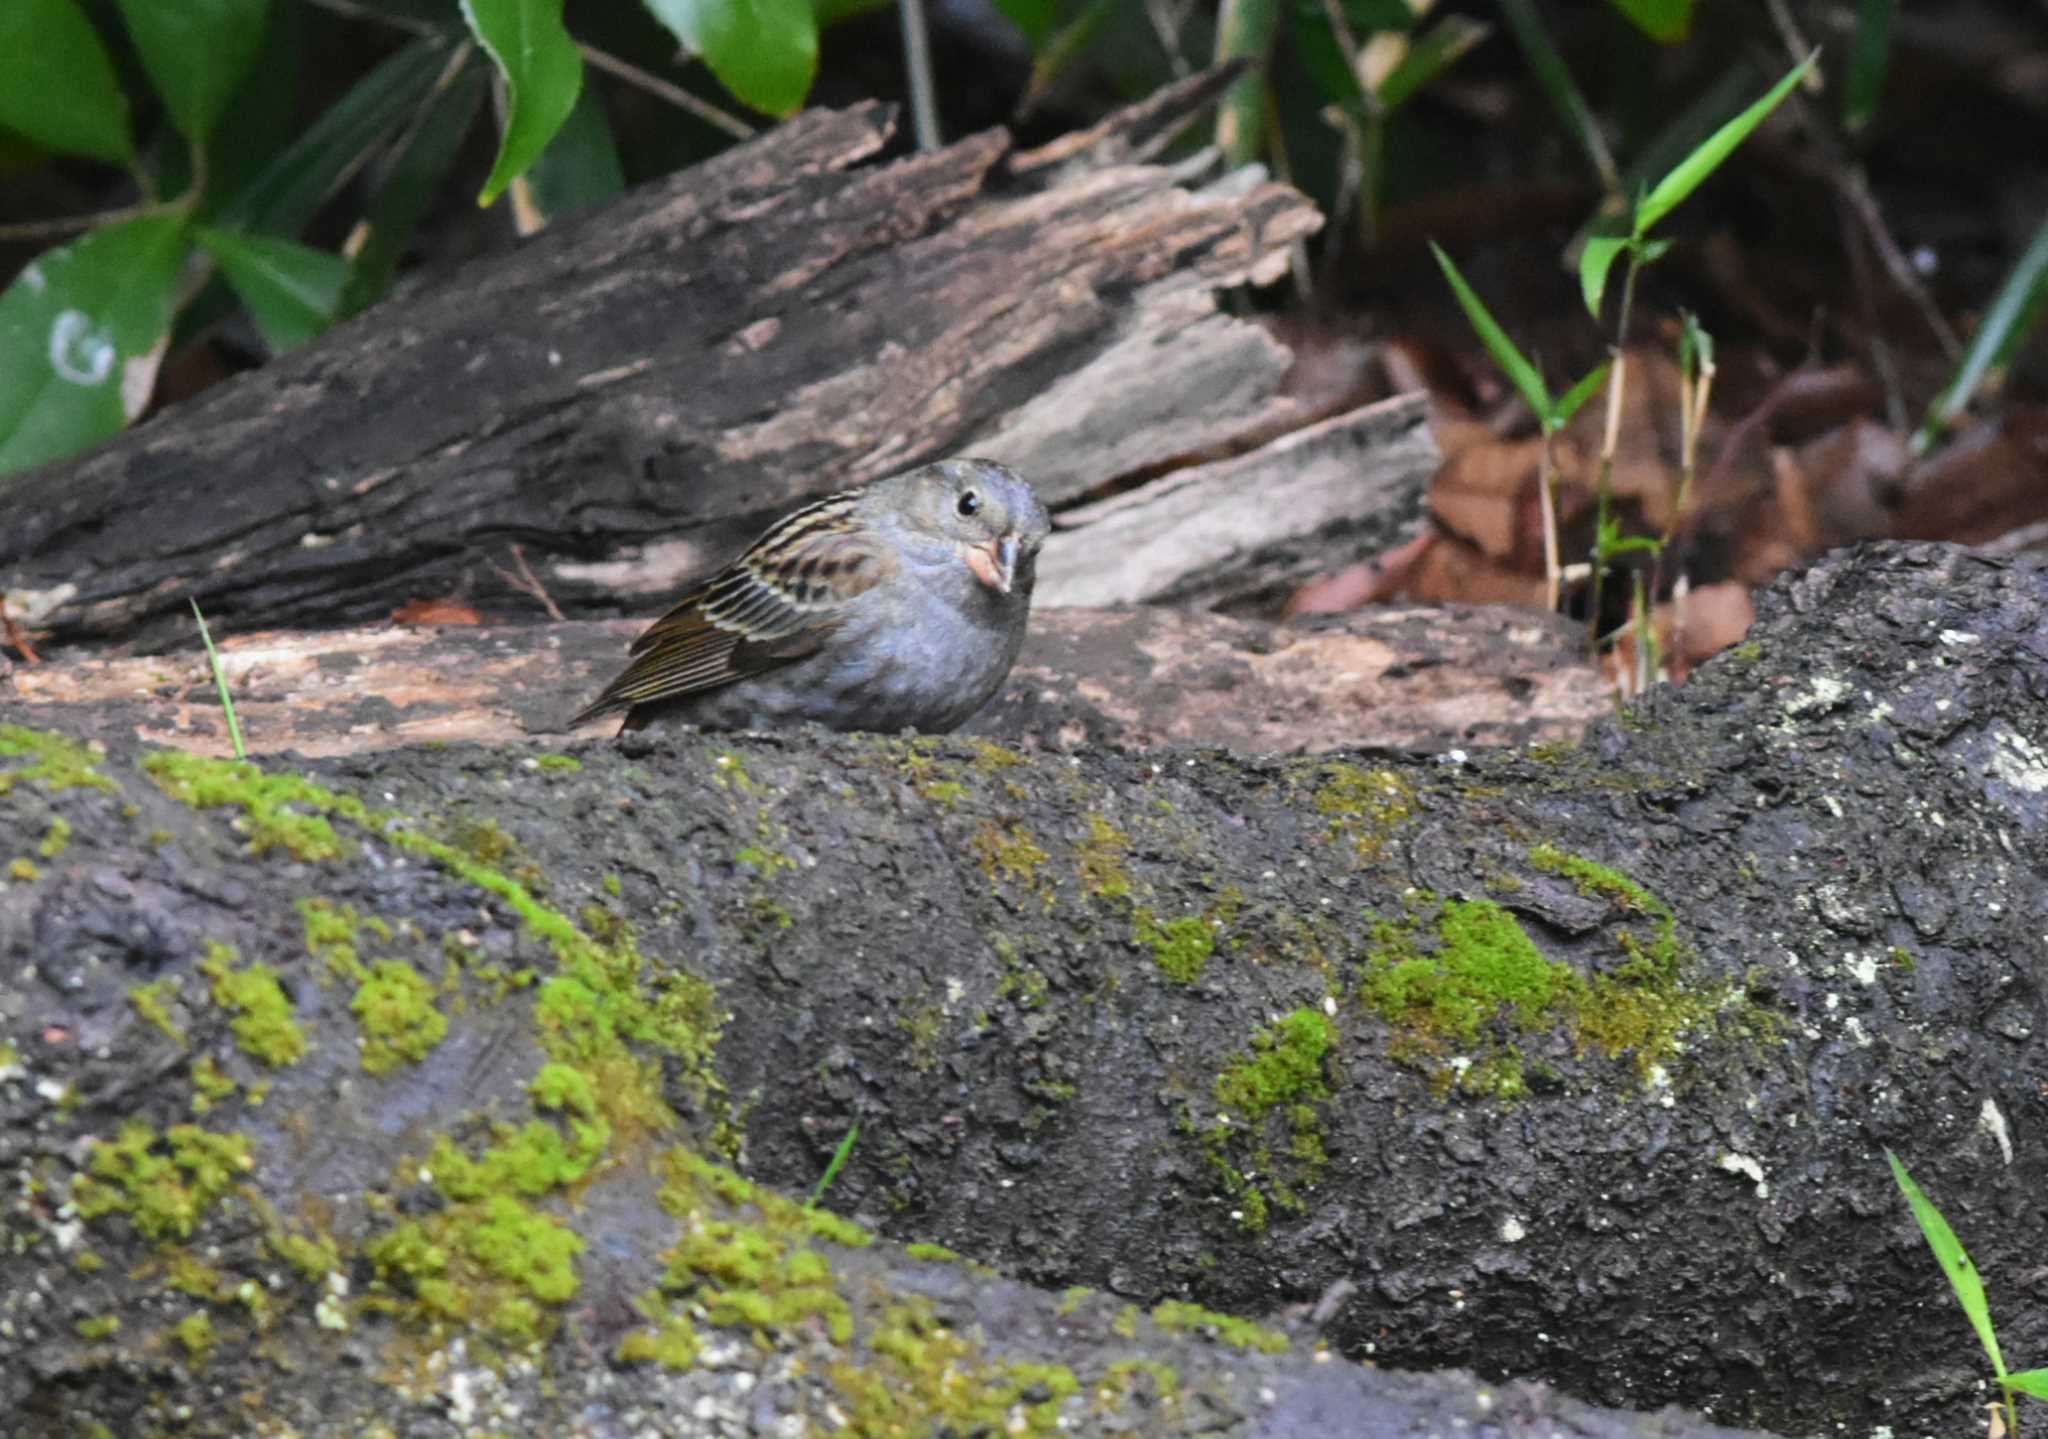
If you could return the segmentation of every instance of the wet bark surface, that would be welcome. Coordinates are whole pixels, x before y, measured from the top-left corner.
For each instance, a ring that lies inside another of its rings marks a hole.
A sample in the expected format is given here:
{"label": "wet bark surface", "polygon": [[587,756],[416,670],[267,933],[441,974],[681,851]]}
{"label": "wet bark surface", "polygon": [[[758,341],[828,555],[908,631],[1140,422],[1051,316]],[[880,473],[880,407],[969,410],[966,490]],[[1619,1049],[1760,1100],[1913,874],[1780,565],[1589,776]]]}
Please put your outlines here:
{"label": "wet bark surface", "polygon": [[[822,1414],[831,1312],[735,1319],[734,1293],[791,1289],[689,1249],[735,1193],[673,1178],[674,1150],[722,1154],[762,1184],[805,1193],[853,1123],[861,1133],[828,1203],[892,1238],[940,1243],[1030,1285],[1105,1290],[1060,1319],[1050,1299],[940,1264],[945,1283],[914,1278],[891,1248],[831,1253],[860,1347],[901,1329],[910,1292],[985,1347],[962,1365],[1073,1362],[1081,1432],[1188,1432],[1300,1433],[1319,1386],[1386,1382],[1304,1360],[1299,1307],[1327,1300],[1322,1333],[1348,1358],[1540,1378],[1596,1403],[1706,1407],[1716,1420],[1803,1434],[1839,1425],[1935,1432],[1974,1422],[1982,1361],[1882,1163],[1889,1145],[1945,1209],[1990,1282],[2008,1355],[2048,1349],[2037,1247],[2047,1199],[2048,576],[1935,545],[1842,552],[1771,594],[1754,640],[1571,747],[1432,760],[1146,749],[1032,755],[988,741],[823,736],[630,738],[554,756],[465,745],[307,762],[318,791],[266,787],[245,771],[178,770],[115,745],[91,770],[12,730],[0,808],[16,859],[0,898],[0,1160],[11,1189],[0,1333],[7,1402],[40,1417],[67,1406],[127,1432],[209,1394],[310,1426],[379,1397],[409,1435],[590,1413],[589,1432],[624,1432],[631,1405],[725,1403],[743,1369],[783,1413]],[[1174,1362],[1217,1398],[1087,1409],[1104,1364],[1156,1350],[1153,1323],[1120,1307],[1178,1297],[1296,1324],[1295,1354],[1270,1361],[1214,1346]],[[510,1193],[456,1184],[440,1140],[474,1158],[538,1122],[576,1155],[591,1114],[608,1121],[602,1164],[568,1176],[500,1175]],[[530,1293],[532,1263],[475,1237],[512,1200],[584,1241],[570,1299]],[[664,1302],[696,1315],[712,1358],[683,1371],[608,1362]],[[447,1031],[429,1045],[416,1005],[392,1034],[371,1028],[361,988],[386,959],[418,972]],[[283,1059],[239,975],[270,968],[307,1047]],[[442,1264],[378,1241],[411,1222],[443,1244]],[[747,1218],[788,1250],[791,1216],[758,1197]],[[202,1360],[175,1328],[198,1310],[221,1336]],[[332,1241],[331,1257],[294,1267],[290,1234]],[[216,1275],[179,1288],[183,1252]]]}

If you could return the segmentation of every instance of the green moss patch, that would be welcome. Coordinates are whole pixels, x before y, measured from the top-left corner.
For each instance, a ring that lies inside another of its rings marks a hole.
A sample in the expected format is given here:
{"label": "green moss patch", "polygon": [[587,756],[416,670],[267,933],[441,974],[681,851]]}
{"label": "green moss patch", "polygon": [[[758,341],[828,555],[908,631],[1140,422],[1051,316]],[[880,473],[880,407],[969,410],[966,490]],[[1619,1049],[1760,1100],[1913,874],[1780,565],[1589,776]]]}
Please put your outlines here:
{"label": "green moss patch", "polygon": [[866,1339],[872,1357],[866,1365],[834,1365],[830,1376],[847,1400],[849,1432],[865,1435],[908,1435],[930,1433],[1041,1435],[1062,1432],[1061,1414],[1067,1400],[1080,1392],[1080,1383],[1065,1365],[991,1362],[982,1356],[979,1345],[941,1322],[928,1301],[918,1298],[888,1307]]}
{"label": "green moss patch", "polygon": [[177,1125],[161,1136],[148,1124],[130,1123],[115,1140],[94,1142],[87,1173],[74,1180],[70,1199],[81,1216],[90,1220],[117,1213],[129,1215],[139,1233],[150,1240],[187,1239],[208,1209],[254,1168],[246,1139],[240,1135],[215,1133],[190,1125]]}
{"label": "green moss patch", "polygon": [[376,961],[351,1001],[351,1009],[359,1021],[362,1039],[361,1065],[366,1072],[381,1076],[405,1063],[419,1063],[444,1039],[449,1021],[436,1006],[436,988],[411,965],[401,960],[385,959]]}
{"label": "green moss patch", "polygon": [[1298,1212],[1303,1206],[1298,1186],[1311,1181],[1325,1163],[1319,1103],[1328,1098],[1323,1066],[1335,1042],[1335,1028],[1321,1011],[1304,1007],[1253,1033],[1249,1055],[1220,1072],[1211,1089],[1217,1108],[1216,1121],[1201,1130],[1211,1164],[1234,1203],[1239,1224],[1253,1232],[1265,1228],[1271,1205]]}
{"label": "green moss patch", "polygon": [[0,765],[0,794],[8,793],[18,782],[29,781],[50,792],[73,788],[91,788],[115,793],[116,785],[96,769],[97,757],[88,746],[61,734],[32,730],[16,724],[0,724],[0,761],[19,761]]}
{"label": "green moss patch", "polygon": [[1588,977],[1564,961],[1547,958],[1512,913],[1489,900],[1443,901],[1422,895],[1397,919],[1376,918],[1356,996],[1392,1026],[1391,1055],[1430,1072],[1439,1086],[1512,1099],[1526,1088],[1525,1062],[1518,1037],[1558,1030],[1571,1037],[1578,1053],[1596,1052],[1606,1058],[1632,1054],[1642,1072],[1675,1052],[1684,1034],[1718,1010],[1727,986],[1703,993],[1682,983],[1683,949],[1670,908],[1631,879],[1611,869],[1541,845],[1530,856],[1535,868],[1572,879],[1584,894],[1608,899],[1623,916],[1641,916],[1650,922],[1647,934],[1622,924],[1613,934],[1623,960]]}
{"label": "green moss patch", "polygon": [[238,953],[230,946],[209,940],[206,955],[198,967],[212,982],[212,996],[216,1004],[236,1012],[231,1027],[242,1050],[274,1068],[298,1062],[307,1051],[307,1042],[274,970],[260,962],[237,968]]}

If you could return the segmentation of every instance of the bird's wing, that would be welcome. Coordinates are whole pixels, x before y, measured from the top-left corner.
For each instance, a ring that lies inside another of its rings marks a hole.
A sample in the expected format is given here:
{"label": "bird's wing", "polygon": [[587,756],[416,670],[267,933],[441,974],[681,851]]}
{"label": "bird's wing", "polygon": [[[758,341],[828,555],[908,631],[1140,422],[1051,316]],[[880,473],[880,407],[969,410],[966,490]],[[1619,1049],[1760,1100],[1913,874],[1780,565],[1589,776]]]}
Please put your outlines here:
{"label": "bird's wing", "polygon": [[791,514],[721,572],[689,593],[634,641],[628,667],[571,722],[572,727],[597,716],[711,689],[815,653],[841,621],[846,603],[888,578],[896,566],[890,554],[853,510],[850,495],[835,495]]}

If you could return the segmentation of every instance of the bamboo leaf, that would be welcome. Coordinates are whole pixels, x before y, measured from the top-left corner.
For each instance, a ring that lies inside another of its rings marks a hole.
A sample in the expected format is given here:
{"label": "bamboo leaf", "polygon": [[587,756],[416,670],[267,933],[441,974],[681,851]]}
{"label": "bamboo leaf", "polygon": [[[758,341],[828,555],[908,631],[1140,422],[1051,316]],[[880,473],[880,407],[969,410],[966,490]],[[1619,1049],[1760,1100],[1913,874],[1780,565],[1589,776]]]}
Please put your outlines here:
{"label": "bamboo leaf", "polygon": [[1695,191],[1763,121],[1817,62],[1817,51],[1795,67],[1765,95],[1712,134],[1657,183],[1636,207],[1633,233],[1639,239]]}
{"label": "bamboo leaf", "polygon": [[1542,422],[1548,425],[1555,415],[1548,394],[1536,369],[1514,345],[1445,253],[1431,241],[1431,248],[1471,326],[1495,361]]}

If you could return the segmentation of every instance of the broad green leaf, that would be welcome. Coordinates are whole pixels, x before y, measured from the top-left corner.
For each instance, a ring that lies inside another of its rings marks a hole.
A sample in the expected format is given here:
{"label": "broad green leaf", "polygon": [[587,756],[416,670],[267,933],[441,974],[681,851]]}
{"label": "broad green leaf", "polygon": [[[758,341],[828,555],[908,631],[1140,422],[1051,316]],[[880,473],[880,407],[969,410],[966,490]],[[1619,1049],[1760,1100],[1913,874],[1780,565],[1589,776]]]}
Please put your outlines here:
{"label": "broad green leaf", "polygon": [[1898,0],[1861,0],[1859,20],[1850,56],[1843,97],[1843,118],[1848,130],[1861,130],[1874,117],[1888,71],[1892,25]]}
{"label": "broad green leaf", "polygon": [[1600,391],[1608,377],[1612,362],[1603,362],[1571,388],[1557,403],[1552,419],[1551,429],[1561,428],[1571,420],[1587,401]]}
{"label": "broad green leaf", "polygon": [[1886,1154],[1895,1178],[1942,1270],[1947,1274],[1956,1296],[1999,1376],[2006,1373],[1989,1313],[1988,1304],[1978,1271],[1941,1213],[1920,1189],[1894,1153],[1887,1148]]}
{"label": "broad green leaf", "polygon": [[1611,5],[1646,35],[1661,44],[1670,45],[1683,40],[1689,31],[1693,8],[1692,0],[1610,0]]}
{"label": "broad green leaf", "polygon": [[2048,1399],[2048,1369],[2033,1369],[2006,1376],[2007,1387],[2040,1399]]}
{"label": "broad green leaf", "polygon": [[1588,238],[1582,249],[1579,268],[1583,296],[1588,312],[1598,321],[1606,284],[1613,262],[1632,242],[1628,236],[1595,236]]}
{"label": "broad green leaf", "polygon": [[1229,165],[1240,166],[1253,160],[1264,148],[1264,121],[1268,65],[1276,30],[1279,0],[1223,0],[1218,17],[1214,61],[1219,64],[1242,57],[1255,61],[1253,67],[1234,82],[1219,103],[1215,127],[1216,143]]}
{"label": "broad green leaf", "polygon": [[466,65],[434,100],[402,147],[365,217],[364,238],[348,268],[337,311],[340,316],[354,315],[385,294],[405,249],[438,192],[473,121],[482,100],[486,76],[481,64]]}
{"label": "broad green leaf", "polygon": [[0,99],[0,127],[12,129],[62,153],[84,155],[116,165],[130,163],[134,153],[128,122],[128,105],[100,37],[74,0],[0,0]]}
{"label": "broad green leaf", "polygon": [[1634,234],[1640,238],[1703,183],[1762,122],[1817,62],[1817,50],[1794,68],[1763,97],[1721,127],[1660,180],[1637,205],[1634,220]]}
{"label": "broad green leaf", "polygon": [[15,471],[75,452],[116,433],[142,412],[151,394],[175,304],[180,263],[187,249],[183,218],[155,214],[94,230],[72,243],[45,253],[29,264],[0,297],[0,474]]}
{"label": "broad green leaf", "polygon": [[2011,358],[2048,308],[2048,220],[2044,220],[2012,271],[2008,275],[1968,343],[1953,378],[1937,398],[1913,445],[1920,453],[1963,412],[1991,372]]}
{"label": "broad green leaf", "polygon": [[1432,241],[1430,247],[1473,329],[1487,350],[1539,419],[1547,426],[1553,419],[1554,411],[1545,386],[1534,367],[1513,344],[1446,254]]}
{"label": "broad green leaf", "polygon": [[1462,16],[1447,16],[1412,41],[1408,52],[1378,86],[1376,94],[1384,113],[1391,115],[1431,84],[1452,65],[1492,33],[1491,25]]}
{"label": "broad green leaf", "polygon": [[1016,26],[1034,54],[1038,52],[1058,21],[1059,13],[1058,0],[994,0],[995,8]]}
{"label": "broad green leaf", "polygon": [[648,9],[691,52],[702,57],[719,81],[739,100],[760,112],[780,118],[796,111],[808,93],[817,68],[817,22],[808,0],[645,0]]}
{"label": "broad green leaf", "polygon": [[446,36],[417,38],[388,58],[327,109],[245,187],[216,211],[217,222],[225,227],[296,236],[318,208],[428,93],[448,57],[450,42]]}
{"label": "broad green leaf", "polygon": [[582,57],[562,23],[563,0],[461,0],[462,11],[472,32],[499,69],[506,86],[506,111],[498,156],[478,198],[479,205],[491,204],[516,177],[523,175],[551,141],[575,105],[583,77]]}
{"label": "broad green leaf", "polygon": [[619,193],[625,186],[624,175],[616,144],[600,98],[594,89],[586,87],[570,116],[529,173],[535,201],[542,215],[550,221]]}
{"label": "broad green leaf", "polygon": [[334,320],[347,265],[339,256],[274,236],[200,228],[194,237],[213,255],[273,352],[282,354],[316,336]]}
{"label": "broad green leaf", "polygon": [[191,141],[205,142],[262,43],[269,0],[119,0],[120,7],[143,63],[181,132]]}

